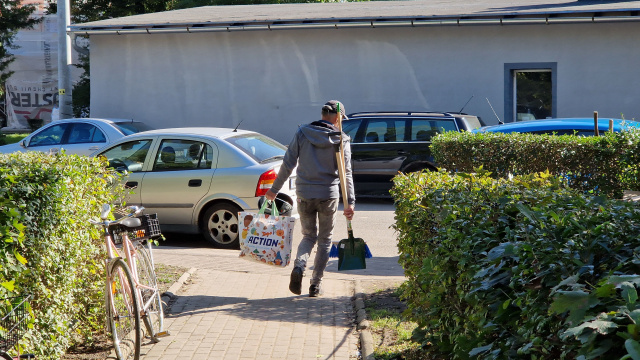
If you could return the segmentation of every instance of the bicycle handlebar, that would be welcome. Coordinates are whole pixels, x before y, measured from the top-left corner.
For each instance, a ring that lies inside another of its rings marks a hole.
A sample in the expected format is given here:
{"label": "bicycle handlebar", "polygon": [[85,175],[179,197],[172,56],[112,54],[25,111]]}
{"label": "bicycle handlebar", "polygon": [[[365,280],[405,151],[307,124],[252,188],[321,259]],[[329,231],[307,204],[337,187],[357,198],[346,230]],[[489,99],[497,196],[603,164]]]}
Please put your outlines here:
{"label": "bicycle handlebar", "polygon": [[90,223],[96,225],[101,225],[106,228],[112,225],[117,224],[121,224],[128,219],[138,215],[144,210],[144,207],[132,205],[125,208],[131,211],[121,218],[116,220],[108,220],[107,218],[111,211],[110,205],[104,204],[102,209],[101,216],[102,221],[89,220]]}

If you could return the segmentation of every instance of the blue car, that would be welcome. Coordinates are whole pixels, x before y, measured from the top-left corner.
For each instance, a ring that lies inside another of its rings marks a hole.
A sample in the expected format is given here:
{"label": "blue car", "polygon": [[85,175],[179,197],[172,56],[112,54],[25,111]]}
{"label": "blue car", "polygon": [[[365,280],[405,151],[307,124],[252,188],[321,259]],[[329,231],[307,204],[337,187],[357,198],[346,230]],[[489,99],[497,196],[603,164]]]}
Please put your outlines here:
{"label": "blue car", "polygon": [[[509,133],[513,132],[541,134],[570,135],[594,136],[594,118],[557,118],[555,119],[547,119],[523,121],[481,127],[472,131],[476,133],[489,132],[496,132]],[[640,122],[618,119],[613,119],[613,132],[619,132],[625,129],[640,128]],[[598,128],[600,133],[608,131],[610,118],[600,118],[598,121]]]}

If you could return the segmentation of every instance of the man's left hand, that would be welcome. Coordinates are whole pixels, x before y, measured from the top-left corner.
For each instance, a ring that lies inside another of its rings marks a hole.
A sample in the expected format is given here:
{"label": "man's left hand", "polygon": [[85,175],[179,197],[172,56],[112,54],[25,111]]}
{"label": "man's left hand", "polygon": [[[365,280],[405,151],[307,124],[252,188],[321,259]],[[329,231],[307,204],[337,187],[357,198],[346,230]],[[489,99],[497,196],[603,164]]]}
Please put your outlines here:
{"label": "man's left hand", "polygon": [[265,196],[266,198],[267,199],[271,201],[275,200],[275,199],[277,195],[278,194],[270,189],[266,192]]}
{"label": "man's left hand", "polygon": [[345,217],[349,220],[353,220],[352,219],[354,215],[354,206],[353,204],[349,204],[344,210],[343,213]]}

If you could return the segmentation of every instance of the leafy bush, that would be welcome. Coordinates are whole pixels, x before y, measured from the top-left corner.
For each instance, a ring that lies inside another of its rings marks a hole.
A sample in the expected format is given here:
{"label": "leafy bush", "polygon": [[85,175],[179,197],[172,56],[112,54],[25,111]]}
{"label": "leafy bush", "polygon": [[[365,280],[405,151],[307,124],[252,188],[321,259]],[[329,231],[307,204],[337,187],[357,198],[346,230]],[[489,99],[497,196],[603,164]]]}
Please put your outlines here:
{"label": "leafy bush", "polygon": [[24,154],[0,155],[0,298],[33,293],[31,304],[35,320],[21,344],[28,351],[36,354],[38,359],[59,359],[76,337],[90,337],[93,332],[104,325],[104,249],[96,231],[87,221],[98,214],[102,203],[112,203],[117,195],[112,190],[113,175],[107,172],[105,163],[99,159],[63,155],[53,156],[35,152]]}
{"label": "leafy bush", "polygon": [[421,341],[429,354],[450,359],[505,359],[520,358],[543,359],[593,359],[606,353],[607,358],[619,358],[626,355],[639,360],[640,312],[636,288],[640,283],[638,268],[640,261],[640,204],[592,196],[565,186],[564,179],[542,173],[495,179],[479,168],[476,173],[451,174],[444,172],[418,173],[397,176],[392,193],[396,202],[396,229],[399,233],[400,260],[408,280],[400,287],[409,307],[407,314],[420,325],[413,337]]}
{"label": "leafy bush", "polygon": [[506,177],[510,174],[527,174],[548,171],[552,174],[565,177],[570,187],[612,197],[621,198],[623,190],[640,190],[640,131],[632,130],[618,133],[607,133],[598,137],[542,135],[526,133],[492,133],[446,132],[435,137],[432,141],[431,149],[436,163],[443,168],[451,171],[472,172],[474,168],[482,166],[486,170],[492,172],[495,177]]}

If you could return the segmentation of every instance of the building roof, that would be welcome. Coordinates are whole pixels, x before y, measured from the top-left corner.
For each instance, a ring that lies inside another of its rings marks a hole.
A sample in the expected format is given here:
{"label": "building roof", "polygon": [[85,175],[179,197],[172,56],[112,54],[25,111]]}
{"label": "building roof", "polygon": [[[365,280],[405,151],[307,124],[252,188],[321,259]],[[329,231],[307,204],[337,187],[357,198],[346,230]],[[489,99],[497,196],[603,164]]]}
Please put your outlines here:
{"label": "building roof", "polygon": [[76,33],[98,34],[108,32],[126,33],[130,32],[213,31],[250,30],[255,29],[273,30],[283,28],[310,27],[389,26],[451,25],[478,24],[500,24],[536,22],[563,22],[640,21],[640,1],[607,2],[588,0],[573,1],[559,0],[414,0],[410,1],[381,1],[283,4],[211,6],[144,14],[71,25],[70,31]]}

